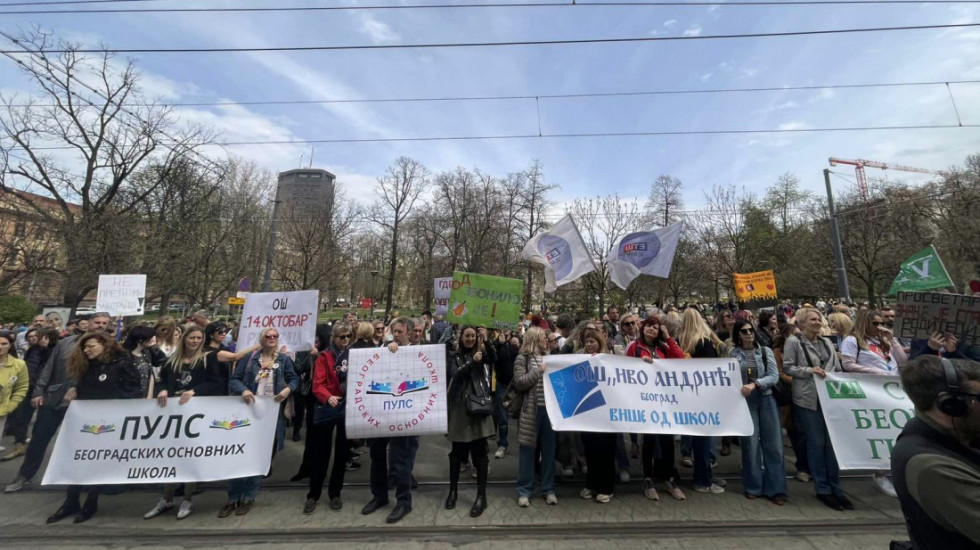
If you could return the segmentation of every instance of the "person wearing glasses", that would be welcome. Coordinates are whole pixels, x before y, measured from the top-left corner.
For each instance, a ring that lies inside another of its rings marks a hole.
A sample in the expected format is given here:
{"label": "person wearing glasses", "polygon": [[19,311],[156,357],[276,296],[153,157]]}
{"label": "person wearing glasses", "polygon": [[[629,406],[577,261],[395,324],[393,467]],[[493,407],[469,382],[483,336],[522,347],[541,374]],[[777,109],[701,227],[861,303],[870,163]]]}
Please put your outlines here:
{"label": "person wearing glasses", "polygon": [[[279,331],[275,328],[266,328],[261,333],[259,339],[260,350],[239,361],[229,382],[230,394],[241,395],[244,402],[250,405],[254,403],[256,397],[272,397],[276,403],[280,405],[273,454],[283,449],[285,436],[285,422],[282,405],[292,392],[297,390],[299,382],[292,359],[279,351]],[[219,512],[218,517],[223,519],[234,513],[239,516],[247,514],[252,508],[259,489],[262,475],[233,479],[229,482],[228,501]]]}
{"label": "person wearing glasses", "polygon": [[840,471],[818,399],[816,385],[829,372],[838,372],[842,370],[839,359],[829,339],[820,335],[823,322],[822,314],[814,308],[801,308],[796,315],[796,321],[801,333],[787,338],[783,352],[783,371],[793,378],[792,389],[795,421],[797,429],[803,430],[806,441],[808,463],[818,499],[826,506],[839,511],[855,509],[852,502],[844,495],[840,479]]}
{"label": "person wearing glasses", "polygon": [[[663,482],[669,494],[676,500],[685,500],[686,496],[679,486],[679,474],[675,465],[674,436],[670,434],[644,434],[641,451],[644,479],[644,495],[648,500],[659,501],[659,496],[654,485],[654,479]],[[641,335],[627,348],[627,356],[641,359],[649,363],[656,359],[683,359],[686,355],[670,335],[666,327],[662,326],[657,315],[648,315],[643,323]],[[655,453],[659,457],[654,461]]]}
{"label": "person wearing glasses", "polygon": [[[908,358],[902,346],[894,336],[890,328],[886,326],[883,316],[877,311],[862,311],[858,316],[850,335],[843,340],[840,347],[843,371],[879,375],[898,375],[898,365],[906,363]],[[897,498],[897,494],[888,475],[888,471],[873,473],[873,479],[876,487],[886,495]]]}
{"label": "person wearing glasses", "polygon": [[739,362],[742,380],[741,393],[747,402],[753,424],[753,435],[739,438],[742,457],[742,481],[746,498],[754,500],[762,496],[768,498],[775,504],[781,506],[787,502],[787,492],[781,428],[777,403],[772,395],[772,387],[779,382],[779,375],[774,355],[771,349],[758,343],[755,329],[750,321],[744,319],[736,322],[733,328],[732,338],[734,346],[729,354]]}
{"label": "person wearing glasses", "polygon": [[613,353],[617,355],[625,355],[627,349],[636,338],[639,325],[639,320],[637,316],[630,313],[627,313],[620,318],[620,329],[613,339]]}
{"label": "person wearing glasses", "polygon": [[385,326],[382,320],[377,319],[372,322],[372,325],[374,330],[372,340],[374,347],[381,347],[385,342]]}
{"label": "person wearing glasses", "polygon": [[342,322],[333,327],[332,344],[317,357],[313,372],[313,393],[315,400],[312,426],[306,440],[312,448],[309,488],[303,514],[313,514],[321,494],[332,451],[333,461],[328,489],[331,509],[336,511],[342,508],[341,494],[350,448],[345,429],[345,400],[348,369],[348,350],[353,338],[353,329],[350,324]]}

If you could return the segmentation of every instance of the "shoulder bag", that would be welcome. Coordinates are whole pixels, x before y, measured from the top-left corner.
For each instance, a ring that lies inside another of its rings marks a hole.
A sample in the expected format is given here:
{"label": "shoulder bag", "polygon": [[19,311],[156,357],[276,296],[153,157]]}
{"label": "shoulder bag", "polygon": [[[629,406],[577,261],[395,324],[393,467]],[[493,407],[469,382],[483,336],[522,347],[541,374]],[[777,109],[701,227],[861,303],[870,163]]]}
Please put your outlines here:
{"label": "shoulder bag", "polygon": [[493,411],[493,402],[485,380],[483,364],[479,363],[473,367],[479,369],[480,373],[478,377],[471,373],[469,376],[469,387],[464,398],[467,413],[471,416],[478,417],[486,417],[492,415]]}
{"label": "shoulder bag", "polygon": [[[518,391],[514,385],[513,379],[508,386],[502,401],[503,406],[511,418],[519,418],[524,403],[525,397],[527,392]],[[528,354],[524,354],[527,367],[529,370],[531,367],[530,363],[532,356]]]}

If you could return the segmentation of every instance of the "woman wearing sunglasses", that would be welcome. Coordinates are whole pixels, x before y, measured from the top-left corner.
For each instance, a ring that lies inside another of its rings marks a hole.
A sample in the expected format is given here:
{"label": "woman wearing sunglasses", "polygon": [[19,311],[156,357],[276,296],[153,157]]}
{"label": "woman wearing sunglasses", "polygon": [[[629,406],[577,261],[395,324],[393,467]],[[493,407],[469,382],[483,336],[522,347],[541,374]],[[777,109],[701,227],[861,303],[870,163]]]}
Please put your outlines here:
{"label": "woman wearing sunglasses", "polygon": [[[840,346],[843,371],[880,375],[897,375],[899,365],[909,360],[902,346],[894,336],[891,330],[885,325],[883,317],[878,311],[861,311],[849,336],[844,339]],[[889,496],[897,499],[897,494],[891,481],[888,476],[889,471],[874,473],[873,478],[878,489]]]}
{"label": "woman wearing sunglasses", "polygon": [[[679,475],[675,463],[674,436],[669,434],[644,434],[641,451],[644,479],[644,496],[650,500],[659,501],[659,496],[654,485],[654,479],[663,482],[669,494],[677,500],[685,500],[686,496],[678,485]],[[686,356],[656,315],[649,315],[643,322],[640,335],[627,349],[627,356],[639,358],[651,364],[654,359],[682,359]],[[658,458],[654,461],[655,453]]]}
{"label": "woman wearing sunglasses", "polygon": [[772,395],[772,388],[780,381],[773,350],[759,344],[756,339],[756,331],[749,320],[739,320],[733,326],[731,356],[739,361],[742,380],[741,394],[746,398],[753,423],[754,434],[740,438],[742,458],[742,478],[745,495],[751,501],[763,495],[779,506],[787,502],[787,492],[781,428],[777,403]]}
{"label": "woman wearing sunglasses", "polygon": [[341,322],[334,327],[330,347],[319,354],[314,367],[312,392],[315,397],[312,428],[308,434],[308,443],[312,448],[309,490],[303,512],[308,515],[314,512],[321,494],[332,451],[333,461],[328,489],[331,510],[342,509],[341,492],[350,448],[345,429],[345,399],[348,368],[347,351],[353,339],[353,329],[349,323]]}
{"label": "woman wearing sunglasses", "polygon": [[[292,359],[279,351],[279,331],[275,328],[267,328],[260,333],[259,341],[260,349],[238,362],[228,386],[232,395],[241,395],[245,403],[250,405],[254,403],[256,397],[272,397],[276,403],[280,404],[273,454],[283,449],[285,434],[285,426],[282,403],[297,389],[299,382]],[[229,484],[228,501],[218,514],[219,519],[233,514],[244,515],[251,510],[263,476],[232,479]]]}

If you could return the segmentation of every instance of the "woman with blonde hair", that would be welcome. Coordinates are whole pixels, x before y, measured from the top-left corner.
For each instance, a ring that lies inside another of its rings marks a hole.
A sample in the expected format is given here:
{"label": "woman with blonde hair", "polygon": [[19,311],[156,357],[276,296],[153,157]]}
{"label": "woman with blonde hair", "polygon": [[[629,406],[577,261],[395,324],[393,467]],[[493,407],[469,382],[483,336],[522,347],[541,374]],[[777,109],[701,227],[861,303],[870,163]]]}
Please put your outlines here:
{"label": "woman with blonde hair", "polygon": [[155,324],[154,329],[156,336],[156,345],[168,358],[176,349],[179,337],[177,330],[177,323],[174,317],[166,315],[159,318]]}
{"label": "woman with blonde hair", "polygon": [[541,454],[540,492],[544,494],[546,503],[554,505],[558,502],[554,489],[554,483],[556,444],[556,435],[551,425],[545,406],[543,380],[545,367],[544,358],[547,352],[546,334],[543,329],[533,326],[527,329],[519,355],[515,361],[512,383],[515,389],[522,394],[523,398],[519,420],[518,441],[520,446],[519,455],[519,469],[517,485],[519,507],[528,507],[534,489],[536,449],[540,444]]}
{"label": "woman with blonde hair", "polygon": [[835,342],[837,348],[850,335],[854,327],[854,323],[848,314],[839,312],[835,312],[830,314],[827,318],[828,325],[832,332],[831,336],[831,340]]}

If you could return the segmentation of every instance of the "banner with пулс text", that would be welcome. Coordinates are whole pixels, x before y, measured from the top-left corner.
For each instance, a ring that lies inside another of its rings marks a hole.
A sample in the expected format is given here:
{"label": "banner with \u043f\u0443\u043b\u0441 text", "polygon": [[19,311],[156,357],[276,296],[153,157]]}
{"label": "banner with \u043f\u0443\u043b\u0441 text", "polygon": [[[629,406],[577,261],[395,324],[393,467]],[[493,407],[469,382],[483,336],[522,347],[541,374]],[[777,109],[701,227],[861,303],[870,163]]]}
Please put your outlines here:
{"label": "banner with \u043f\u0443\u043b\u0441 text", "polygon": [[259,343],[260,334],[267,328],[278,329],[280,346],[285,346],[287,354],[310,350],[314,345],[319,299],[319,290],[304,290],[302,291],[247,293],[241,320],[237,349],[242,350]]}
{"label": "banner with \u043f\u0443\u043b\u0441 text", "polygon": [[840,373],[828,373],[825,379],[815,379],[819,400],[840,469],[866,469],[889,470],[891,461],[891,450],[903,427],[914,415],[914,406],[905,393],[898,376]]}
{"label": "banner with \u043f\u0443\u043b\u0441 text", "polygon": [[635,358],[605,354],[587,355],[549,355],[545,358],[544,389],[548,415],[555,430],[626,433],[645,433],[713,436],[749,436],[755,431],[745,398],[739,393],[742,385],[739,366],[735,360],[721,359],[657,360],[651,363]]}
{"label": "banner with \u043f\u0443\u043b\u0441 text", "polygon": [[71,484],[82,485],[211,481],[267,474],[269,468],[279,408],[272,398],[257,398],[254,404],[247,406],[240,397],[194,397],[181,406],[177,398],[171,398],[163,409],[153,400],[139,399],[117,400],[75,400],[70,405],[60,429],[42,484]]}
{"label": "banner with \u043f\u0443\u043b\u0441 text", "polygon": [[345,419],[346,435],[351,439],[436,434],[445,434],[448,428],[446,385],[446,345],[441,345],[402,346],[393,354],[388,347],[350,349],[348,360]]}

